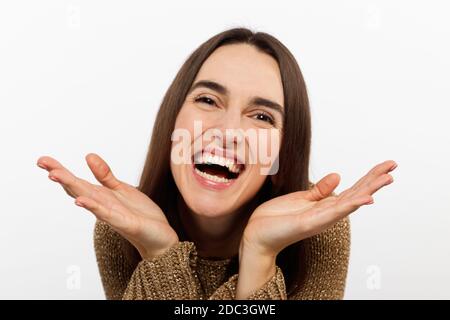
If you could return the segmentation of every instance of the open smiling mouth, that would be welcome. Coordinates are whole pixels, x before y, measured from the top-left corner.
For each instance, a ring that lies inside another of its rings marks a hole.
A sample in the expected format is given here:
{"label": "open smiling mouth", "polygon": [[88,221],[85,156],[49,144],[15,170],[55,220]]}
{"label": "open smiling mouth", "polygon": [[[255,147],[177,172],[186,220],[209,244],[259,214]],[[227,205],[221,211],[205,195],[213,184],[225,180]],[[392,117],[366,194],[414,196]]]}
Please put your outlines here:
{"label": "open smiling mouth", "polygon": [[194,170],[196,174],[203,178],[216,183],[221,184],[228,184],[236,180],[242,173],[245,169],[245,164],[238,164],[236,160],[215,155],[207,153],[195,157],[194,166]]}

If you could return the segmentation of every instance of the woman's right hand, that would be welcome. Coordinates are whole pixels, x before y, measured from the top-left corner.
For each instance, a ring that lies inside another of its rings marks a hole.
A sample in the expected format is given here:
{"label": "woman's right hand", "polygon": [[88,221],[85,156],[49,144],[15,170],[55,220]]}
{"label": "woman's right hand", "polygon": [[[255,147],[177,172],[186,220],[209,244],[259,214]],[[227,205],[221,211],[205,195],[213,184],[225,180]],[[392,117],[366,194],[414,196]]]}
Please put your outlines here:
{"label": "woman's right hand", "polygon": [[74,175],[53,158],[46,156],[40,157],[37,162],[38,166],[48,171],[50,179],[61,184],[68,195],[76,199],[76,204],[90,211],[100,220],[108,224],[116,231],[134,245],[144,259],[151,259],[161,254],[179,242],[177,234],[169,224],[163,212],[149,197],[132,186],[115,178],[106,162],[96,154],[91,153],[86,156],[87,163],[94,176],[103,185],[95,185]]}

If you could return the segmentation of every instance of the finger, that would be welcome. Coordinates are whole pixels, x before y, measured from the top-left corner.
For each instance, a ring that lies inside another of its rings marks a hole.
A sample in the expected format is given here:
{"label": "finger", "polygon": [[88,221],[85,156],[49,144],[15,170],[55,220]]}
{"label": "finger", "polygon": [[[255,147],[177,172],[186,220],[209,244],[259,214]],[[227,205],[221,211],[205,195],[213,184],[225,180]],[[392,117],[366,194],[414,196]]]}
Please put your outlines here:
{"label": "finger", "polygon": [[329,196],[337,186],[340,182],[340,178],[339,174],[335,173],[330,173],[324,177],[317,183],[315,184],[313,188],[306,193],[305,198],[311,201],[318,201]]}
{"label": "finger", "polygon": [[351,188],[352,190],[356,190],[357,189],[363,185],[368,183],[373,180],[379,176],[383,174],[391,171],[395,169],[397,166],[396,162],[392,160],[388,160],[379,164],[374,167],[364,176],[355,183]]}
{"label": "finger", "polygon": [[71,172],[64,168],[58,168],[50,171],[49,176],[50,179],[61,184],[68,194],[73,197],[82,196],[90,196],[94,191],[95,186],[86,181],[75,176]]}
{"label": "finger", "polygon": [[356,192],[355,195],[359,196],[362,195],[371,195],[373,194],[383,187],[388,185],[392,183],[394,180],[392,176],[392,175],[386,173],[378,177],[359,188]]}
{"label": "finger", "polygon": [[124,229],[124,222],[123,215],[121,214],[111,206],[104,205],[104,204],[89,197],[84,196],[80,196],[75,199],[75,204],[88,210],[92,212],[98,219],[107,223],[113,227],[119,230]]}
{"label": "finger", "polygon": [[309,226],[310,232],[316,234],[321,232],[358,209],[360,207],[363,205],[367,205],[375,203],[371,195],[361,195],[363,196],[354,197],[350,199],[342,200],[337,200],[333,203],[324,207],[318,207],[317,209],[313,209],[308,212],[308,217],[309,223],[305,224]]}
{"label": "finger", "polygon": [[48,171],[59,168],[64,168],[58,161],[51,157],[47,156],[41,156],[37,161],[37,165],[42,168]]}
{"label": "finger", "polygon": [[75,204],[86,209],[90,211],[99,219],[103,221],[108,222],[111,220],[111,210],[108,209],[103,205],[99,202],[91,198],[84,196],[80,196],[75,199]]}
{"label": "finger", "polygon": [[86,157],[87,164],[97,180],[103,185],[108,188],[112,189],[116,189],[123,183],[117,179],[116,179],[107,163],[99,156],[93,153],[89,153]]}

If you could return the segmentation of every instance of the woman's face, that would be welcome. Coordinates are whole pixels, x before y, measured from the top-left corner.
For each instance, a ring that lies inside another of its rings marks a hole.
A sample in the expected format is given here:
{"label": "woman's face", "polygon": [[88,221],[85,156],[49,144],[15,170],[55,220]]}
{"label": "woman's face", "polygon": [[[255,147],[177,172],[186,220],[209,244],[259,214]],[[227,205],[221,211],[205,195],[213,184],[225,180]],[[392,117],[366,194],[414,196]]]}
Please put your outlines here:
{"label": "woman's face", "polygon": [[255,196],[262,186],[268,176],[268,171],[279,151],[283,120],[284,100],[282,83],[278,64],[272,57],[247,44],[233,44],[223,46],[214,51],[201,67],[178,115],[172,140],[171,170],[176,184],[187,206],[196,214],[209,217],[223,216],[235,212]]}

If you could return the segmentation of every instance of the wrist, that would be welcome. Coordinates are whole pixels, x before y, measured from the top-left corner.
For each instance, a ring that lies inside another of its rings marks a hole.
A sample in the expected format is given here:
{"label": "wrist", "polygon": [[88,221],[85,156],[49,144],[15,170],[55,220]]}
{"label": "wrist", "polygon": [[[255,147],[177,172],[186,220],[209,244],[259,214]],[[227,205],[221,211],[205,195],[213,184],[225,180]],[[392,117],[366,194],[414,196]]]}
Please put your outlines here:
{"label": "wrist", "polygon": [[270,267],[275,266],[276,262],[276,254],[269,252],[263,252],[255,250],[254,246],[250,246],[242,245],[239,251],[239,257],[240,265],[244,266],[256,266],[254,267],[261,266],[257,268],[259,269],[263,268],[267,269]]}
{"label": "wrist", "polygon": [[256,251],[252,247],[246,246],[242,246],[239,253],[239,273],[236,291],[236,299],[245,299],[249,297],[251,293],[261,288],[276,274],[276,255],[268,254],[262,254]]}
{"label": "wrist", "polygon": [[274,251],[263,246],[259,245],[254,241],[248,240],[248,238],[244,235],[241,240],[241,242],[239,248],[239,258],[245,251],[246,255],[248,255],[257,256],[265,260],[271,259],[275,260],[278,254],[279,253]]}
{"label": "wrist", "polygon": [[138,249],[139,252],[143,260],[151,260],[157,257],[162,255],[180,242],[178,240],[171,243],[164,247],[157,249],[151,249],[153,250],[145,249]]}

